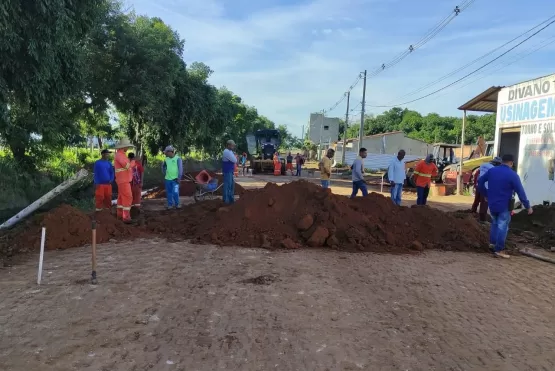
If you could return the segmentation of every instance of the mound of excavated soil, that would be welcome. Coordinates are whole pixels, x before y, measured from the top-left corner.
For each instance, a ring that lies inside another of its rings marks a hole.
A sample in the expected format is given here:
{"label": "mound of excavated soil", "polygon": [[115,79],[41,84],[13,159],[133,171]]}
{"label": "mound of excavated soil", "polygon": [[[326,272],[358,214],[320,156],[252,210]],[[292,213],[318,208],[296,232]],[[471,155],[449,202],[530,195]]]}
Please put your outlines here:
{"label": "mound of excavated soil", "polygon": [[[145,214],[144,226],[129,226],[118,220],[107,211],[96,214],[98,243],[107,242],[111,239],[128,239],[140,236],[153,235],[168,238],[181,238],[200,243],[206,242],[215,244],[271,248],[328,247],[341,250],[384,252],[405,252],[432,249],[487,251],[488,240],[487,233],[469,213],[447,213],[427,207],[399,207],[392,204],[390,199],[375,193],[352,200],[344,196],[335,195],[310,182],[298,181],[279,186],[270,183],[262,189],[245,191],[244,195],[233,205],[227,206],[218,200],[196,203],[178,211],[150,212]],[[81,246],[91,243],[91,227],[92,217],[68,205],[63,205],[45,214],[39,215],[18,228],[0,236],[0,260],[20,252],[39,249],[41,227],[47,227],[46,249],[62,249]]]}
{"label": "mound of excavated soil", "polygon": [[333,194],[312,183],[300,181],[279,186],[270,183],[262,189],[247,191],[233,206],[226,206],[217,201],[196,204],[180,213],[148,218],[145,228],[151,233],[180,236],[198,241],[226,245],[297,248],[303,246],[321,247],[326,246],[338,249],[383,252],[403,252],[433,248],[456,250],[480,250],[487,251],[488,239],[487,235],[474,218],[469,215],[444,212],[426,207],[398,207],[392,204],[390,199],[375,193],[352,200],[346,197]]}
{"label": "mound of excavated soil", "polygon": [[[196,185],[192,182],[188,180],[180,180],[180,196],[189,197],[193,196],[196,190]],[[166,193],[164,184],[161,184],[158,189],[153,191],[147,198],[166,198]],[[234,191],[235,195],[242,195],[246,190],[239,184],[235,183]],[[223,176],[212,172],[208,172],[212,178],[218,179],[218,183],[220,186],[223,182]],[[214,193],[218,195],[223,195],[221,187]],[[187,173],[193,177],[193,178],[197,176],[199,172]]]}
{"label": "mound of excavated soil", "polygon": [[519,234],[534,243],[547,248],[555,247],[555,206],[547,206],[539,205],[533,207],[534,212],[529,216],[525,209],[513,216],[510,225],[510,230],[516,234]]}
{"label": "mound of excavated soil", "polygon": [[[10,256],[15,253],[35,250],[40,248],[41,232],[42,227],[46,227],[46,235],[45,250],[62,249],[83,246],[92,242],[92,217],[75,208],[68,205],[62,205],[47,213],[39,215],[12,231],[3,236],[0,248],[3,256]],[[96,234],[98,243],[107,242],[111,239],[129,238],[137,235],[138,230],[119,221],[107,211],[96,213]]]}

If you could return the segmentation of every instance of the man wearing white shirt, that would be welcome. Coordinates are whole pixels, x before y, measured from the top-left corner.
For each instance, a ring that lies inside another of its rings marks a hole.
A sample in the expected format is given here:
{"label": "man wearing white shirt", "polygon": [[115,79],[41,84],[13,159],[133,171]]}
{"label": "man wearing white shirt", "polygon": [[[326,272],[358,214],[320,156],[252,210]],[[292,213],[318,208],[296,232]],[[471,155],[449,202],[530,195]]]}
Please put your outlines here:
{"label": "man wearing white shirt", "polygon": [[403,160],[405,156],[405,150],[400,150],[396,158],[390,163],[388,170],[388,178],[390,182],[391,188],[391,198],[394,204],[401,206],[402,191],[405,179],[406,179],[405,164]]}

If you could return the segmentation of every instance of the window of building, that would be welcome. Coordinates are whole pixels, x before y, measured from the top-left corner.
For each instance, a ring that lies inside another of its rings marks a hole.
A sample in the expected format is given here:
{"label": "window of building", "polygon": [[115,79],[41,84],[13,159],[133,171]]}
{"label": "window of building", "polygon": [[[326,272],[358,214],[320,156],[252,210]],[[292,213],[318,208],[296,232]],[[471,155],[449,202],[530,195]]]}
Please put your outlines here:
{"label": "window of building", "polygon": [[324,130],[329,130],[329,126],[324,126]]}

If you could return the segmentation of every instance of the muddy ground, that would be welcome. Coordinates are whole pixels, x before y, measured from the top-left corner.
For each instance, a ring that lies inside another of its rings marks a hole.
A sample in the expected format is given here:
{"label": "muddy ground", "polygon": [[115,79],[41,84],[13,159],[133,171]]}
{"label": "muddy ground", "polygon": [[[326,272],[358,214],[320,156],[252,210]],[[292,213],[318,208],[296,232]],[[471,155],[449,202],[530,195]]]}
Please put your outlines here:
{"label": "muddy ground", "polygon": [[555,370],[555,312],[553,306],[555,288],[549,278],[554,273],[551,265],[521,257],[510,260],[497,260],[483,254],[430,251],[418,256],[401,255],[357,254],[308,249],[272,252],[262,249],[221,248],[158,240],[99,245],[99,285],[88,285],[90,250],[86,248],[47,252],[44,282],[40,287],[33,283],[36,278],[36,263],[32,261],[0,271],[0,365],[3,370],[314,370]]}

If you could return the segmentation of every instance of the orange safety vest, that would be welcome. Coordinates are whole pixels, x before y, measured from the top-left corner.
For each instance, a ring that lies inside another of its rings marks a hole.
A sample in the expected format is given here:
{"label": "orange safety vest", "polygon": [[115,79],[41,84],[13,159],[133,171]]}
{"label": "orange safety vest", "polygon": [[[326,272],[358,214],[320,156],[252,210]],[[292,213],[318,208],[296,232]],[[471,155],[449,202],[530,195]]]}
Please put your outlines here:
{"label": "orange safety vest", "polygon": [[431,183],[431,178],[438,176],[438,169],[436,165],[431,162],[428,164],[422,159],[416,166],[413,174],[415,181],[417,187],[429,187]]}
{"label": "orange safety vest", "polygon": [[120,184],[125,183],[132,183],[132,171],[131,164],[128,158],[125,153],[125,151],[120,149],[116,151],[116,154],[114,159],[115,177],[116,183]]}

